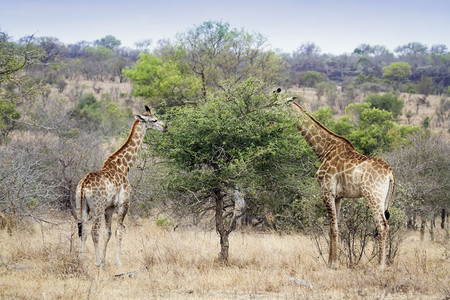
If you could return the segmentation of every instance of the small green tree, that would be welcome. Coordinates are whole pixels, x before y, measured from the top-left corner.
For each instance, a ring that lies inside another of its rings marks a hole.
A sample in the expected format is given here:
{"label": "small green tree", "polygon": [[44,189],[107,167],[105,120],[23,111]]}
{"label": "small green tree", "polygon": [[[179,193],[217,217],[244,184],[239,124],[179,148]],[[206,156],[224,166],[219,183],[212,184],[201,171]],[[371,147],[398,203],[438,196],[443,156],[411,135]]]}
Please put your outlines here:
{"label": "small green tree", "polygon": [[96,130],[100,129],[103,133],[108,135],[115,134],[119,134],[126,126],[127,119],[132,114],[129,112],[123,112],[116,103],[112,101],[109,94],[103,94],[100,101],[92,94],[86,94],[84,97],[80,98],[76,107],[73,112],[73,114],[78,121],[78,126],[87,131]]}
{"label": "small green tree", "polygon": [[405,62],[394,62],[387,66],[383,67],[383,78],[385,78],[394,82],[394,86],[397,88],[399,83],[407,79],[412,73],[411,66],[409,63]]}
{"label": "small green tree", "polygon": [[152,106],[156,108],[182,105],[188,103],[196,103],[201,96],[201,81],[195,75],[186,63],[182,63],[186,56],[186,52],[181,49],[176,49],[172,56],[163,60],[154,54],[146,53],[142,53],[135,65],[131,68],[125,68],[124,75],[131,79],[133,83],[133,95],[144,98],[151,101]]}
{"label": "small green tree", "polygon": [[432,78],[427,76],[422,76],[419,83],[417,85],[417,89],[418,93],[423,94],[423,95],[427,96],[433,93],[435,88]]}
{"label": "small green tree", "polygon": [[335,121],[332,117],[330,108],[322,108],[317,111],[315,115],[319,121],[332,131],[349,139],[358,151],[370,155],[375,152],[388,150],[403,142],[411,134],[419,130],[419,127],[408,125],[399,125],[392,121],[392,113],[384,110],[373,107],[367,102],[355,103],[348,106],[346,110],[346,115]]}
{"label": "small green tree", "polygon": [[0,32],[0,144],[5,140],[16,125],[16,121],[20,118],[21,114],[18,108],[18,102],[24,98],[30,101],[34,99],[41,86],[33,82],[31,78],[21,71],[31,66],[39,60],[43,53],[42,49],[35,48],[31,42],[31,37],[26,40],[23,45],[19,45],[11,41],[7,34]]}
{"label": "small green tree", "polygon": [[309,87],[313,87],[320,82],[324,81],[325,79],[325,74],[319,72],[313,71],[307,71],[302,77],[300,85],[303,86]]}
{"label": "small green tree", "polygon": [[[263,173],[263,166],[273,159],[280,150],[285,147],[294,153],[296,148],[285,142],[288,135],[295,130],[295,126],[287,111],[268,107],[273,100],[272,93],[265,93],[264,85],[261,81],[251,78],[238,85],[218,94],[199,106],[184,106],[172,109],[168,115],[168,131],[159,138],[153,138],[149,140],[154,150],[162,157],[166,158],[171,166],[175,169],[170,186],[171,190],[188,191],[195,194],[195,203],[201,202],[205,206],[212,207],[215,212],[215,221],[216,229],[220,236],[220,260],[226,263],[228,259],[228,253],[229,245],[228,236],[235,229],[237,216],[233,206],[226,205],[226,194],[237,186],[241,186],[255,174],[255,167]],[[293,135],[295,139],[300,139],[299,135]]]}
{"label": "small green tree", "polygon": [[121,41],[117,39],[113,36],[112,35],[108,35],[98,40],[94,41],[94,45],[98,46],[102,46],[111,50],[113,50],[120,46],[121,45]]}
{"label": "small green tree", "polygon": [[364,102],[370,103],[372,107],[380,109],[391,112],[393,117],[395,118],[401,114],[404,106],[404,101],[397,96],[393,94],[389,93],[384,93],[386,94],[373,94],[365,98]]}

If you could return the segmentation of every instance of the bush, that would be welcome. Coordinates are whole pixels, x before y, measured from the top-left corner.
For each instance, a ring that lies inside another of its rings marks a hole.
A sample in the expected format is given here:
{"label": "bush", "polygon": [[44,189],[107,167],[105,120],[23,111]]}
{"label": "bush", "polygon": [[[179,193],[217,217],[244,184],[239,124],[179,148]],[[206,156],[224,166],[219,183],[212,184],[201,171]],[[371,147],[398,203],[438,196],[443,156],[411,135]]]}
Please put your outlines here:
{"label": "bush", "polygon": [[365,102],[370,103],[372,107],[384,110],[391,112],[394,118],[395,118],[402,113],[402,110],[404,106],[404,101],[398,97],[390,93],[386,93],[384,94],[374,94],[367,97],[364,101]]}
{"label": "bush", "polygon": [[[341,209],[341,213],[339,223],[339,257],[340,263],[345,265],[350,268],[354,268],[362,263],[368,263],[378,256],[378,236],[372,213],[365,200],[361,199],[357,199],[343,200]],[[386,258],[388,264],[392,264],[398,252],[401,243],[404,239],[405,235],[403,229],[406,217],[402,209],[394,205],[390,209],[391,216],[388,222],[390,227],[386,248]],[[328,251],[326,249],[329,245],[328,226],[326,218],[318,218],[310,229],[312,233],[311,237],[316,247],[316,251],[326,264],[327,258]]]}
{"label": "bush", "polygon": [[174,225],[173,221],[167,218],[163,217],[158,217],[156,222],[156,226],[159,227],[165,227],[163,228],[169,227],[173,227]]}

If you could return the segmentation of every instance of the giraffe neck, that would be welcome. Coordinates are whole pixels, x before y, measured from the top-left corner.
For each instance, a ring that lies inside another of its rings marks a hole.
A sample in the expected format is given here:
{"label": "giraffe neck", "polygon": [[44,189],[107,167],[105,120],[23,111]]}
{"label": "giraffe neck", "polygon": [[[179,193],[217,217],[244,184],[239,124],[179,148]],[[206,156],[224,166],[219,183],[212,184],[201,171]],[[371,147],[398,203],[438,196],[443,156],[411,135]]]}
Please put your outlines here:
{"label": "giraffe neck", "polygon": [[344,147],[348,150],[354,150],[353,145],[345,138],[334,133],[329,130],[308,113],[298,104],[294,102],[291,104],[299,117],[299,121],[297,124],[297,128],[311,147],[321,162],[325,160],[329,154],[333,152],[338,148]]}
{"label": "giraffe neck", "polygon": [[145,130],[139,121],[135,120],[133,124],[129,135],[125,143],[117,150],[105,160],[103,164],[103,168],[114,165],[118,170],[122,170],[123,172],[128,173],[130,167],[132,167],[136,159],[145,135]]}

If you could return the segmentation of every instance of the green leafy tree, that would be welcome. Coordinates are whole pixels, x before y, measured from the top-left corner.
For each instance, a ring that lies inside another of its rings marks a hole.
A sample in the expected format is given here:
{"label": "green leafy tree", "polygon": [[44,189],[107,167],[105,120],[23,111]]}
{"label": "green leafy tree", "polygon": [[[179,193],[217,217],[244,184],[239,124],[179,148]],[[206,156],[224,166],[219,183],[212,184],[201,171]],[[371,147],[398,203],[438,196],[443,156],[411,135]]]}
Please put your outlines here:
{"label": "green leafy tree", "polygon": [[346,115],[335,121],[330,108],[320,108],[314,115],[318,121],[334,132],[349,139],[358,151],[370,155],[376,152],[389,150],[399,145],[406,140],[409,135],[418,131],[420,127],[408,125],[399,125],[392,121],[392,113],[388,111],[373,107],[367,102],[355,103],[348,106],[346,110]]}
{"label": "green leafy tree", "polygon": [[80,98],[74,111],[74,115],[78,120],[78,126],[86,131],[99,130],[105,134],[110,135],[119,134],[123,129],[127,130],[125,124],[126,126],[127,121],[131,114],[131,112],[124,112],[119,108],[118,104],[112,101],[110,96],[107,94],[102,95],[100,102],[93,94],[86,94],[84,97]]}
{"label": "green leafy tree", "polygon": [[394,82],[395,86],[397,87],[399,83],[407,79],[412,73],[411,66],[409,63],[405,62],[394,62],[387,66],[383,67],[383,78],[385,78]]}
{"label": "green leafy tree", "polygon": [[113,50],[117,48],[121,45],[121,41],[117,39],[113,36],[112,35],[108,35],[98,40],[94,41],[94,45],[99,46],[101,46],[111,50]]}
{"label": "green leafy tree", "polygon": [[432,78],[427,76],[422,76],[419,83],[417,85],[417,92],[426,96],[427,96],[433,93],[435,88],[434,85]]}
{"label": "green leafy tree", "polygon": [[142,97],[151,101],[153,106],[157,108],[175,106],[190,103],[195,103],[201,96],[200,92],[201,82],[190,69],[187,64],[182,62],[186,57],[186,52],[182,49],[177,49],[171,56],[165,59],[160,58],[154,54],[146,53],[142,53],[134,66],[124,70],[124,75],[132,80],[134,96]]}
{"label": "green leafy tree", "polygon": [[384,110],[391,112],[393,117],[395,118],[402,113],[402,110],[404,106],[404,101],[397,96],[393,94],[389,93],[384,93],[386,94],[373,94],[367,97],[364,101],[365,102],[370,103],[372,107]]}
{"label": "green leafy tree", "polygon": [[[214,209],[216,229],[220,236],[220,260],[227,263],[229,245],[228,236],[235,229],[237,216],[232,204],[226,205],[226,195],[228,191],[243,185],[250,186],[248,181],[256,176],[255,174],[270,170],[262,166],[275,165],[274,159],[282,148],[286,148],[283,152],[299,153],[285,140],[289,134],[294,139],[300,139],[298,135],[292,135],[295,130],[295,124],[291,119],[288,112],[277,108],[269,108],[274,99],[271,93],[265,93],[264,84],[259,80],[251,78],[238,85],[233,85],[233,87],[210,98],[203,104],[197,107],[185,106],[174,108],[168,113],[168,131],[159,138],[153,138],[149,140],[154,150],[162,157],[166,158],[174,169],[170,186],[170,190],[188,191],[196,195],[194,199],[196,204],[200,201],[203,205]],[[272,174],[266,174],[266,180]],[[268,182],[262,179],[258,182]]]}
{"label": "green leafy tree", "polygon": [[33,80],[22,71],[34,64],[38,61],[42,55],[42,50],[34,47],[31,43],[31,37],[26,40],[23,45],[19,45],[11,41],[9,36],[0,31],[0,144],[4,141],[16,125],[16,121],[20,118],[21,114],[18,105],[24,99],[31,101],[33,100],[40,88],[40,86],[34,83]]}
{"label": "green leafy tree", "polygon": [[317,84],[325,80],[325,74],[319,72],[313,71],[308,71],[302,76],[301,85],[309,87],[313,87]]}

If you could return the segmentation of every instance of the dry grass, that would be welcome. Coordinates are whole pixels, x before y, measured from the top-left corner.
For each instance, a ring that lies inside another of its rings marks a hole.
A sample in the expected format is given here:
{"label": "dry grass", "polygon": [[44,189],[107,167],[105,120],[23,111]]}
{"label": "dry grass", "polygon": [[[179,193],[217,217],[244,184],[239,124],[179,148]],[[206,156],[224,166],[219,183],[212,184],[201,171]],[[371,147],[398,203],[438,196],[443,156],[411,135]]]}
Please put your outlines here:
{"label": "dry grass", "polygon": [[[381,299],[442,299],[450,297],[450,261],[449,244],[425,242],[419,242],[418,234],[412,233],[402,245],[401,252],[395,264],[382,271],[371,265],[355,269],[342,268],[337,271],[328,270],[317,256],[310,238],[302,235],[279,235],[275,233],[238,232],[232,234],[230,242],[230,266],[220,265],[216,260],[219,249],[219,239],[214,231],[203,231],[194,228],[174,231],[156,227],[154,220],[145,219],[127,225],[122,254],[122,267],[114,266],[114,254],[115,238],[111,239],[107,255],[107,267],[100,271],[94,265],[92,240],[88,239],[88,254],[84,261],[78,255],[79,240],[74,234],[75,226],[71,221],[63,221],[58,225],[35,226],[30,230],[15,231],[11,237],[4,231],[0,232],[0,299],[140,299],[163,298],[190,299],[230,298],[235,299],[326,299]],[[292,277],[311,283],[313,288],[292,281]],[[130,272],[118,279],[113,275]]]}

